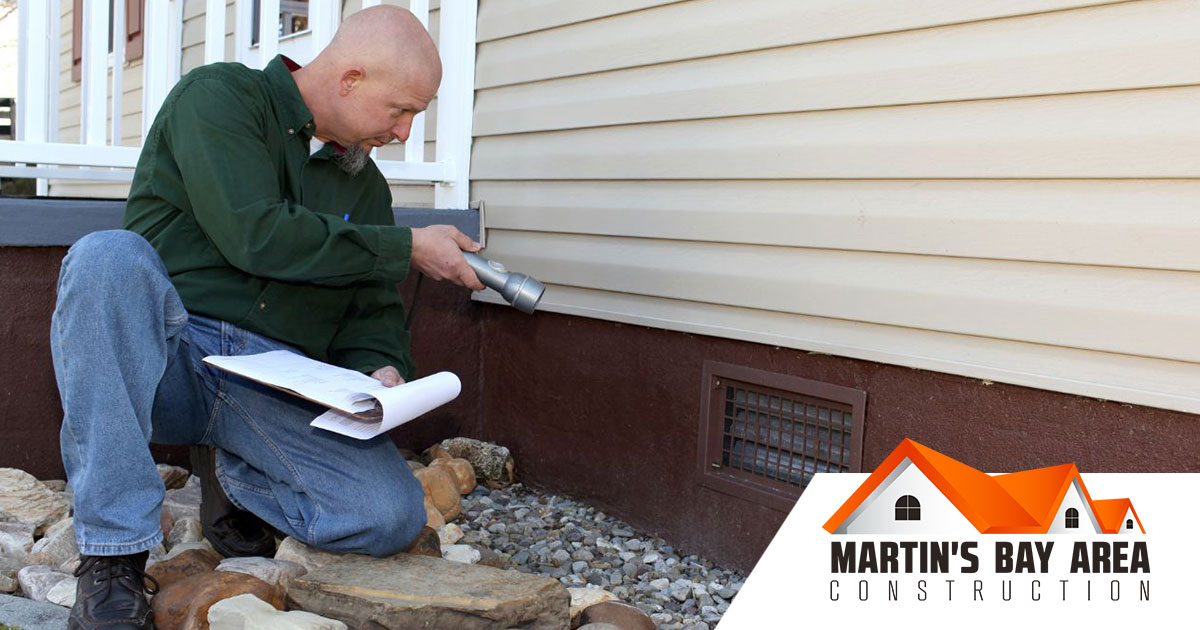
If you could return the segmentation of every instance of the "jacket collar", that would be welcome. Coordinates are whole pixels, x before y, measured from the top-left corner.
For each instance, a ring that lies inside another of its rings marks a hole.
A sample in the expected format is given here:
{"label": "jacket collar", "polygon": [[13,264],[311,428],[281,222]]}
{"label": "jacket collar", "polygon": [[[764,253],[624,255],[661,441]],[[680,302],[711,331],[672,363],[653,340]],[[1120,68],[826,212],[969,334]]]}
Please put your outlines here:
{"label": "jacket collar", "polygon": [[307,142],[312,137],[313,125],[313,115],[305,103],[291,74],[299,65],[283,55],[277,55],[263,70],[273,93],[279,113],[278,119],[284,131],[289,135],[297,135]]}

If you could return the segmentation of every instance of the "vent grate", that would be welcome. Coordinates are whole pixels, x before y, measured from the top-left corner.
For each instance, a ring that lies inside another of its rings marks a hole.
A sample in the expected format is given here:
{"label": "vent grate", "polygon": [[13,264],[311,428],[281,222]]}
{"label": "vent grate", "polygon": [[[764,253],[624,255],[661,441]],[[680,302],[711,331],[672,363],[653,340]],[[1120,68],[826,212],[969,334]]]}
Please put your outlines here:
{"label": "vent grate", "polygon": [[865,402],[865,392],[785,375],[715,362],[705,362],[705,415],[702,419],[700,456],[701,484],[718,490],[746,497],[784,511],[788,510],[816,473],[858,472],[862,438],[861,426]]}

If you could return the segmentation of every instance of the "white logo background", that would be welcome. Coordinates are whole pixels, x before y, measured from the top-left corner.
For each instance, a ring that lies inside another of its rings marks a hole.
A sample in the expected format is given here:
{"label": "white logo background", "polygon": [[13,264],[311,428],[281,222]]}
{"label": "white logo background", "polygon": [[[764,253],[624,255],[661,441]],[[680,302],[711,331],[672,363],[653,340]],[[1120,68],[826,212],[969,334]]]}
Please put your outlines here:
{"label": "white logo background", "polygon": [[[835,624],[839,627],[922,628],[1002,628],[1009,630],[1076,627],[1085,621],[1101,627],[1194,628],[1200,587],[1200,474],[1115,474],[1083,473],[1082,478],[1094,498],[1130,497],[1147,534],[1132,539],[1115,535],[1095,535],[949,534],[933,532],[901,536],[831,535],[821,527],[870,475],[862,474],[818,474],[802,495],[718,626],[720,630],[779,628],[812,628],[819,624]],[[873,541],[977,541],[978,573],[960,573],[964,561],[958,556],[951,558],[949,574],[831,573],[831,542]],[[1073,545],[1078,540],[1114,542],[1146,541],[1151,573],[1069,573]],[[1054,542],[1048,573],[996,573],[994,549],[996,542]],[[1149,580],[1149,601],[1140,600],[1139,582]],[[1002,586],[1011,580],[1011,601],[1002,600]],[[897,600],[889,600],[889,580],[897,581]],[[925,580],[925,601],[918,600],[917,580]],[[860,601],[860,580],[867,581],[867,601]],[[838,580],[837,601],[831,601],[831,580]],[[1119,601],[1112,601],[1112,580],[1118,581]],[[975,579],[982,582],[981,599],[974,595]],[[1091,601],[1086,588],[1091,581]]]}

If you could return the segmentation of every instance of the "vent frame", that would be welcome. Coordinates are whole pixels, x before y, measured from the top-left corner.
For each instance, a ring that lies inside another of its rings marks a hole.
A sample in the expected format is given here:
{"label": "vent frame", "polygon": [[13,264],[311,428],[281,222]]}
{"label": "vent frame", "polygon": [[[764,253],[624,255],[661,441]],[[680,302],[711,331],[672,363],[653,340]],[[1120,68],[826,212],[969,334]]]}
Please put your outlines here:
{"label": "vent frame", "polygon": [[[781,421],[785,400],[823,407],[840,412],[849,418],[849,462],[848,467],[840,456],[836,462],[819,459],[821,444],[819,439],[814,459],[843,468],[842,472],[861,472],[863,435],[866,404],[866,391],[764,370],[710,360],[706,360],[703,365],[699,435],[697,454],[697,482],[703,487],[748,500],[781,512],[789,512],[807,484],[803,479],[800,485],[755,471],[752,462],[749,469],[725,465],[724,448],[726,409],[731,401],[737,409],[751,410],[751,404],[730,399],[727,395],[729,386],[759,396],[766,395],[769,407],[775,399],[779,401]],[[773,415],[768,411],[767,449],[779,452],[770,442],[770,421]],[[831,421],[827,420],[829,431],[836,430]],[[761,435],[756,424],[755,435]],[[759,447],[756,437],[752,444]],[[816,424],[820,437],[819,420]]]}

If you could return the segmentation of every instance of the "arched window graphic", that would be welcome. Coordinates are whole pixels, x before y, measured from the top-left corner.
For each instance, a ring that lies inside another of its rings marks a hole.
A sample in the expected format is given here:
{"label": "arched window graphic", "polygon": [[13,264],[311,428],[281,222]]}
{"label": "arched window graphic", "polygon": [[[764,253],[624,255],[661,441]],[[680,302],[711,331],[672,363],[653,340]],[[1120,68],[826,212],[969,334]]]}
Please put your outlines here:
{"label": "arched window graphic", "polygon": [[1065,528],[1074,529],[1079,527],[1079,514],[1077,509],[1073,508],[1068,508],[1065,513]]}
{"label": "arched window graphic", "polygon": [[920,508],[920,503],[916,498],[910,495],[904,495],[898,499],[895,505],[895,520],[900,521],[917,521],[921,519]]}
{"label": "arched window graphic", "polygon": [[1132,519],[1127,519],[1126,524],[1126,529],[1130,529],[1131,530],[1134,528],[1134,524]]}

